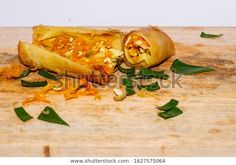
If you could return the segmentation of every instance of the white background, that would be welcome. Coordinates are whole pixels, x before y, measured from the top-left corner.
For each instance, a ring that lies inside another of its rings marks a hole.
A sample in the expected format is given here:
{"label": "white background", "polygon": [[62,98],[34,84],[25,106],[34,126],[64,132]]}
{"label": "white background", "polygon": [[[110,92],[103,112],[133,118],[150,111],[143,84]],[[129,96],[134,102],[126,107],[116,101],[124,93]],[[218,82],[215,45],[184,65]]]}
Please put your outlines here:
{"label": "white background", "polygon": [[39,24],[52,25],[58,25],[99,26],[136,26],[145,25],[176,26],[236,26],[236,0],[37,0],[0,0],[0,26],[30,26]]}

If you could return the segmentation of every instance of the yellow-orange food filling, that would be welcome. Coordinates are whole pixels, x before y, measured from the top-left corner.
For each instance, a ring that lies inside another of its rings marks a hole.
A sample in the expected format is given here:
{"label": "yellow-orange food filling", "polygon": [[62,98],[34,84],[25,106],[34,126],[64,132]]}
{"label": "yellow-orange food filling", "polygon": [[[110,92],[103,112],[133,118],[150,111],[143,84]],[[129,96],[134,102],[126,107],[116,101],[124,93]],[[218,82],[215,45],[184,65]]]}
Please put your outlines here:
{"label": "yellow-orange food filling", "polygon": [[144,38],[137,34],[133,33],[129,35],[127,40],[126,41],[125,47],[127,50],[130,57],[131,59],[132,57],[133,62],[137,63],[141,61],[140,55],[144,53],[150,55],[149,45],[147,41]]}
{"label": "yellow-orange food filling", "polygon": [[17,63],[11,63],[10,66],[8,66],[0,68],[0,79],[10,79],[15,78],[20,76],[23,71],[24,71],[25,67]]}
{"label": "yellow-orange food filling", "polygon": [[64,78],[59,82],[49,81],[47,86],[44,87],[40,90],[36,92],[35,93],[32,97],[27,98],[23,101],[23,105],[25,105],[32,102],[39,101],[47,103],[51,103],[50,102],[47,98],[47,93],[52,92],[50,93],[54,93],[63,94],[65,99],[68,100],[69,100],[73,98],[77,98],[80,96],[85,96],[92,95],[96,98],[95,99],[99,100],[101,97],[98,92],[96,88],[95,88],[85,79],[78,79],[80,80],[69,78]]}
{"label": "yellow-orange food filling", "polygon": [[66,35],[60,35],[51,39],[42,41],[42,43],[41,44],[51,51],[56,53],[71,60],[75,62],[79,62],[86,65],[87,64],[95,70],[101,71],[104,72],[109,75],[113,72],[113,68],[114,66],[107,64],[112,60],[109,60],[113,57],[112,50],[111,52],[112,45],[110,41],[99,39],[101,40],[96,40],[93,42],[88,42],[83,39],[78,37],[74,37]]}

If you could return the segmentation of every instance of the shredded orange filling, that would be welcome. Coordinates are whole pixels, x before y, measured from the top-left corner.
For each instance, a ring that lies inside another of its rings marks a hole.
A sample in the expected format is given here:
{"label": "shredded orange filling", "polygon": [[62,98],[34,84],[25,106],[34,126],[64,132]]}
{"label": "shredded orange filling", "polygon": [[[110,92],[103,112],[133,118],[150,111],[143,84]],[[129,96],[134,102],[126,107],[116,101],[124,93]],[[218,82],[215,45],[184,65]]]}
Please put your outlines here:
{"label": "shredded orange filling", "polygon": [[[62,56],[72,59],[73,61],[77,61],[83,57],[87,57],[92,56],[98,53],[102,47],[109,49],[112,48],[112,44],[108,41],[102,40],[97,40],[93,42],[87,43],[84,39],[76,37],[74,37],[66,35],[62,35],[55,37],[56,38],[52,41],[46,41],[42,43],[43,45],[47,47],[49,46],[50,51],[56,52]],[[106,51],[105,54],[107,57],[112,55],[110,51]],[[51,42],[50,44],[47,42]]]}
{"label": "shredded orange filling", "polygon": [[[83,39],[78,37],[74,37],[66,35],[61,35],[56,37],[52,40],[46,40],[41,43],[44,46],[51,51],[52,51],[75,62],[79,62],[82,64],[91,66],[92,68],[96,70],[96,66],[98,63],[101,67],[97,70],[103,72],[104,70],[107,74],[111,74],[113,71],[113,67],[107,64],[106,59],[107,58],[112,58],[112,52],[108,49],[112,48],[112,43],[106,40],[100,40],[96,39],[96,40],[92,42],[88,42]],[[101,51],[99,50],[103,50],[103,56],[95,56]]]}
{"label": "shredded orange filling", "polygon": [[70,56],[76,56],[78,59],[85,56],[87,51],[91,50],[92,46],[85,41],[79,38],[76,38],[65,35],[61,35],[56,37],[52,44],[52,51],[53,51],[63,56],[67,56],[67,54],[68,52],[71,54],[68,54]]}
{"label": "shredded orange filling", "polygon": [[23,106],[24,105],[28,103],[36,101],[40,101],[48,103],[50,103],[50,102],[46,97],[46,93],[51,90],[53,89],[53,85],[52,84],[48,84],[48,85],[44,87],[40,90],[35,93],[33,97],[26,98],[23,102]]}
{"label": "shredded orange filling", "polygon": [[68,100],[72,99],[73,98],[77,98],[80,96],[84,96],[91,95],[95,96],[95,99],[99,100],[101,97],[98,93],[97,89],[92,86],[86,79],[81,79],[78,81],[73,81],[76,79],[63,79],[60,83],[50,82],[49,82],[47,86],[44,87],[40,90],[35,93],[33,97],[26,98],[23,102],[24,105],[28,103],[36,101],[40,101],[48,103],[50,103],[51,102],[47,99],[47,95],[46,94],[50,91],[52,91],[56,93],[61,93],[63,94],[65,99]]}
{"label": "shredded orange filling", "polygon": [[150,51],[147,49],[145,48],[149,47],[149,45],[147,41],[142,37],[140,35],[136,34],[132,33],[134,34],[130,34],[130,35],[125,46],[128,51],[129,55],[135,63],[139,63],[142,60],[139,55],[143,53],[144,52]]}
{"label": "shredded orange filling", "polygon": [[149,46],[148,42],[142,37],[139,35],[135,34],[131,34],[130,37],[130,39],[127,45],[125,46],[127,47],[131,47],[136,43],[134,42],[141,41],[145,46]]}
{"label": "shredded orange filling", "polygon": [[12,63],[10,66],[6,67],[4,67],[0,68],[0,79],[10,79],[14,78],[19,77],[24,70],[25,68],[21,65],[16,63]]}

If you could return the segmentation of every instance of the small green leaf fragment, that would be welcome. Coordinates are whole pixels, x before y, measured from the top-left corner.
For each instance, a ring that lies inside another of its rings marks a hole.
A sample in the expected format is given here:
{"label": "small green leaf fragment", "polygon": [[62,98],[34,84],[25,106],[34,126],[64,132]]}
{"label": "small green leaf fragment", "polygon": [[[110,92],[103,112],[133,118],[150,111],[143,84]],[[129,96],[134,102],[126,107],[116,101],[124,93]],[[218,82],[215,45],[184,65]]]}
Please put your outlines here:
{"label": "small green leaf fragment", "polygon": [[158,113],[159,116],[165,119],[167,119],[175,117],[183,113],[184,112],[177,107],[175,107],[173,108],[163,112]]}
{"label": "small green leaf fragment", "polygon": [[118,65],[118,70],[123,73],[128,74],[135,74],[135,67],[128,68],[124,68],[120,66],[122,65]]}
{"label": "small green leaf fragment", "polygon": [[178,105],[178,101],[174,99],[171,99],[169,102],[164,105],[156,107],[160,110],[164,110],[165,111],[173,108],[177,106]]}
{"label": "small green leaf fragment", "polygon": [[200,37],[205,38],[217,38],[223,36],[223,34],[215,35],[217,34],[208,34],[204,32],[203,31],[200,35]]}
{"label": "small green leaf fragment", "polygon": [[31,81],[21,80],[21,85],[24,87],[42,87],[47,85],[48,84],[47,81]]}
{"label": "small green leaf fragment", "polygon": [[61,124],[66,126],[70,126],[54,111],[54,109],[48,106],[44,108],[44,109],[38,117],[38,119],[43,121],[57,124]]}
{"label": "small green leaf fragment", "polygon": [[160,89],[160,87],[158,83],[159,82],[157,82],[147,85],[138,85],[139,90],[144,89],[148,91],[154,91]]}
{"label": "small green leaf fragment", "polygon": [[135,73],[128,73],[127,76],[129,78],[135,78],[136,77]]}
{"label": "small green leaf fragment", "polygon": [[147,68],[142,68],[138,73],[136,79],[146,79],[155,78],[167,80],[169,77],[168,75],[163,72],[165,71],[155,71],[151,69]]}
{"label": "small green leaf fragment", "polygon": [[126,87],[127,96],[134,95],[135,93],[133,85],[131,78],[124,78],[122,81],[124,86]]}
{"label": "small green leaf fragment", "polygon": [[43,69],[40,69],[38,72],[38,74],[42,76],[43,77],[47,78],[48,79],[55,80],[55,81],[59,79],[59,77],[57,77],[54,75]]}
{"label": "small green leaf fragment", "polygon": [[25,122],[33,118],[33,117],[28,114],[23,107],[17,107],[19,108],[14,108],[14,110],[16,114],[21,120]]}
{"label": "small green leaf fragment", "polygon": [[17,79],[25,77],[29,75],[31,71],[31,69],[29,68],[25,70],[24,70],[19,77],[14,77],[14,79]]}

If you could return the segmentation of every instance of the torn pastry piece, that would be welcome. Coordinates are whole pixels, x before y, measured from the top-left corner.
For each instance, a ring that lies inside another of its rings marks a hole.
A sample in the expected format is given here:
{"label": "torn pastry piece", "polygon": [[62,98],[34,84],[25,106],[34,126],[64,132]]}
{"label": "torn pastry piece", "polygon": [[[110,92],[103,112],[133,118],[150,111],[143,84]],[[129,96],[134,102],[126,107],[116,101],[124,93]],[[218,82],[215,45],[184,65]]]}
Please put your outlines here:
{"label": "torn pastry piece", "polygon": [[[123,55],[122,46],[123,39],[123,35],[120,31],[116,30],[99,30],[86,28],[74,27],[62,27],[40,26],[34,26],[33,29],[33,45],[22,42],[19,43],[19,55],[22,62],[27,65],[45,69],[56,72],[60,74],[68,75],[74,77],[84,77],[91,81],[99,83],[104,84],[108,82],[110,76],[113,74],[117,59]],[[30,48],[32,53],[27,52]],[[35,52],[36,48],[38,53]]]}
{"label": "torn pastry piece", "polygon": [[141,28],[132,31],[127,34],[124,39],[124,44],[125,62],[129,65],[137,67],[144,67],[146,68],[154,66],[159,64],[166,59],[175,53],[175,47],[173,42],[168,35],[158,28],[153,26],[150,26]]}

